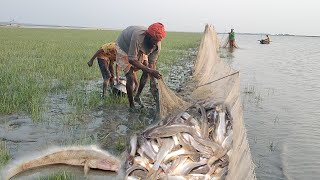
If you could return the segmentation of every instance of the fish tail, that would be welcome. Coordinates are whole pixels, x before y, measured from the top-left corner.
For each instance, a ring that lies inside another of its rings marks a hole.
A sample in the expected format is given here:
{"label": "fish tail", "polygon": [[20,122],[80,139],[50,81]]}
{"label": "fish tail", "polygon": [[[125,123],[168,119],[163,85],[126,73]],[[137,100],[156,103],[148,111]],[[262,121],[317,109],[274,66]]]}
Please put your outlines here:
{"label": "fish tail", "polygon": [[9,169],[8,170],[5,174],[4,177],[5,180],[9,180],[16,175],[24,171],[25,171],[24,164],[23,164],[16,166]]}
{"label": "fish tail", "polygon": [[158,170],[151,169],[147,175],[146,178],[147,179],[153,180],[158,179],[158,176],[160,172],[159,168]]}
{"label": "fish tail", "polygon": [[5,175],[5,179],[8,180],[18,174],[22,172],[33,168],[42,166],[51,164],[53,164],[48,162],[51,161],[51,158],[48,158],[48,156],[43,156],[45,157],[41,157],[37,159],[36,159],[21,163],[21,164],[14,166],[8,169],[8,170]]}

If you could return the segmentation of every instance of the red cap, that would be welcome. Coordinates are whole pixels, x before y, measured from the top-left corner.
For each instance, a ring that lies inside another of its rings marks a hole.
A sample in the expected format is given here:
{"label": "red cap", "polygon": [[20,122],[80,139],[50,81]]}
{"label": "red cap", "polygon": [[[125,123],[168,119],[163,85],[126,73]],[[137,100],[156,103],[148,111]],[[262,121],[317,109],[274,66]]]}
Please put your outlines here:
{"label": "red cap", "polygon": [[165,29],[163,24],[158,22],[153,24],[148,27],[147,32],[152,38],[158,41],[161,41],[166,35]]}

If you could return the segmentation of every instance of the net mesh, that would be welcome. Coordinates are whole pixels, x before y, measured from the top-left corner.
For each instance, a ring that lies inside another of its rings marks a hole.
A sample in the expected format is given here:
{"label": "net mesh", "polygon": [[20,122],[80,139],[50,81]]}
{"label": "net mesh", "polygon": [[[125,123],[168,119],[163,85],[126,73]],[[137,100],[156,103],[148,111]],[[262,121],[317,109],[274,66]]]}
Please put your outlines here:
{"label": "net mesh", "polygon": [[221,101],[226,103],[229,105],[233,119],[233,154],[230,159],[228,174],[226,178],[229,180],[256,179],[254,171],[254,165],[252,161],[249,145],[248,144],[246,131],[243,120],[243,112],[240,97],[240,74],[223,62],[222,62],[218,56],[219,43],[216,32],[212,26],[206,25],[202,39],[200,44],[196,61],[194,66],[193,79],[191,83],[189,83],[189,94],[183,98],[188,98],[187,102],[179,97],[165,85],[162,80],[158,80],[160,118],[168,117],[174,113],[183,111],[191,104],[210,99],[214,99],[216,102]]}
{"label": "net mesh", "polygon": [[159,96],[160,112],[160,118],[163,118],[169,115],[174,114],[180,112],[184,110],[190,106],[190,103],[187,102],[183,100],[179,97],[171,90],[167,87],[163,81],[164,80],[159,80],[158,83]]}

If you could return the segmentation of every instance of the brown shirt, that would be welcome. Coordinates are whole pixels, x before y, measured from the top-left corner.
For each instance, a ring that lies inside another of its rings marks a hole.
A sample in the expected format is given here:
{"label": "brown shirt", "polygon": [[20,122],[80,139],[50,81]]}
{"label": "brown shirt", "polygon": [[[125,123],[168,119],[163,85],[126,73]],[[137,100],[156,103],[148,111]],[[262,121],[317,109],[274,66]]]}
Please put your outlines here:
{"label": "brown shirt", "polygon": [[117,43],[118,45],[128,56],[129,61],[134,60],[138,60],[141,55],[144,54],[148,56],[148,64],[152,64],[156,62],[160,52],[161,48],[161,42],[157,42],[159,43],[151,49],[149,48],[144,44],[145,32],[148,28],[141,26],[129,26],[128,28],[124,29],[117,39]]}
{"label": "brown shirt", "polygon": [[116,47],[114,42],[112,43],[108,43],[101,46],[101,49],[104,51],[98,55],[97,58],[104,59],[104,60],[114,62],[116,59]]}

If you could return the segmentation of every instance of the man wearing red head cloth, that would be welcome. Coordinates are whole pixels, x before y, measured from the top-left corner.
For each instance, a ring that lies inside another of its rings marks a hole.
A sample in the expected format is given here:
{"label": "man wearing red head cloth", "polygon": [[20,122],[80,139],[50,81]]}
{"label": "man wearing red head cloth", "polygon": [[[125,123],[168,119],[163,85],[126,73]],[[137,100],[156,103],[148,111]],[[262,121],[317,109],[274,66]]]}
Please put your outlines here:
{"label": "man wearing red head cloth", "polygon": [[[130,26],[123,30],[119,36],[117,40],[117,45],[116,47],[117,51],[116,62],[119,66],[124,72],[127,80],[126,87],[130,108],[129,110],[135,110],[134,100],[138,103],[143,107],[140,97],[140,95],[147,81],[149,75],[151,76],[150,85],[151,89],[151,93],[155,96],[156,87],[155,86],[155,78],[160,79],[162,75],[156,70],[156,64],[161,48],[161,41],[166,35],[166,33],[163,24],[159,23],[154,23],[147,28],[142,26]],[[140,80],[138,91],[133,99],[133,72],[141,69],[143,73]],[[117,79],[119,78],[119,74],[117,74]]]}

